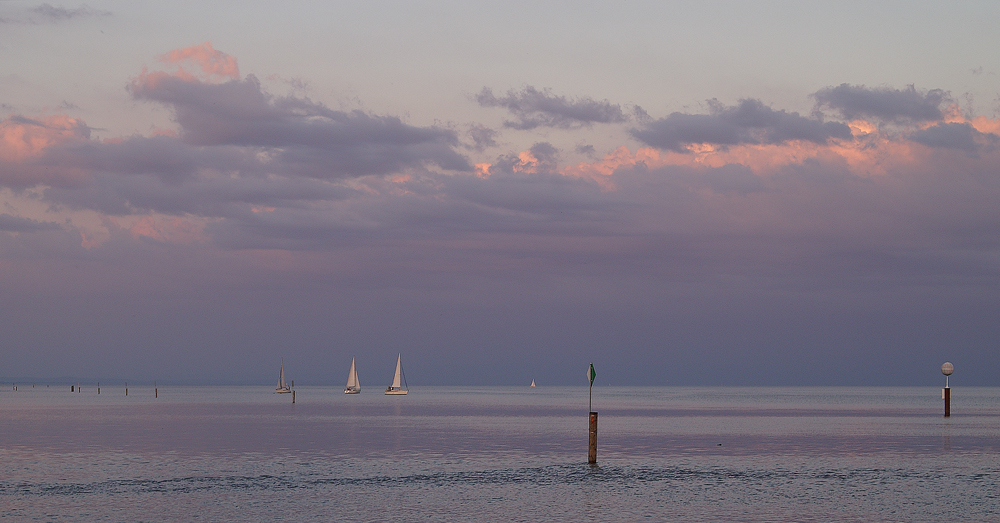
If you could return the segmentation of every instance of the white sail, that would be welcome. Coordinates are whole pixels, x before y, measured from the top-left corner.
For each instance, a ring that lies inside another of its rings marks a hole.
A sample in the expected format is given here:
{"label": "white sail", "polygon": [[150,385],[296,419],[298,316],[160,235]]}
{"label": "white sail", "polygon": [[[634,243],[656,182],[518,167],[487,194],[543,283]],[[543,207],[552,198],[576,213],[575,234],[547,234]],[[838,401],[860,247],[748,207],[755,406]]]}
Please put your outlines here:
{"label": "white sail", "polygon": [[399,354],[398,357],[393,381],[391,387],[397,389],[401,387],[401,354]]}
{"label": "white sail", "polygon": [[403,376],[401,365],[401,353],[397,359],[397,363],[392,384],[386,389],[385,394],[390,395],[403,395],[407,394],[408,390],[402,386],[406,379]]}
{"label": "white sail", "polygon": [[532,378],[532,381],[530,385],[530,387],[534,388],[535,386],[536,388],[535,382]]}
{"label": "white sail", "polygon": [[347,383],[344,392],[347,394],[356,394],[360,392],[361,388],[359,379],[357,373],[355,364],[355,360],[356,359],[352,358],[352,363],[350,369]]}
{"label": "white sail", "polygon": [[279,374],[278,383],[276,389],[276,393],[286,393],[290,392],[290,388],[287,385],[285,379],[283,367],[283,361],[282,359]]}

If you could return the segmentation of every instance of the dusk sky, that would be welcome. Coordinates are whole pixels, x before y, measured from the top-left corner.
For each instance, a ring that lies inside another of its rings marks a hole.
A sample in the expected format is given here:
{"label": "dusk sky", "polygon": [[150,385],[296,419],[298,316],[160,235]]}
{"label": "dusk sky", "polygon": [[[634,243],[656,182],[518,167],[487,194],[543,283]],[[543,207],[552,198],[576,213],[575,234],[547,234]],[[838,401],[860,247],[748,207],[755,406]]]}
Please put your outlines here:
{"label": "dusk sky", "polygon": [[280,359],[296,384],[342,386],[354,356],[363,386],[385,387],[399,353],[412,388],[425,385],[585,385],[587,364],[594,362],[599,385],[942,385],[941,362],[955,363],[951,385],[1000,385],[1000,36],[1000,2],[878,2],[108,2],[0,2],[0,379],[124,379],[164,383],[268,383],[276,380]]}

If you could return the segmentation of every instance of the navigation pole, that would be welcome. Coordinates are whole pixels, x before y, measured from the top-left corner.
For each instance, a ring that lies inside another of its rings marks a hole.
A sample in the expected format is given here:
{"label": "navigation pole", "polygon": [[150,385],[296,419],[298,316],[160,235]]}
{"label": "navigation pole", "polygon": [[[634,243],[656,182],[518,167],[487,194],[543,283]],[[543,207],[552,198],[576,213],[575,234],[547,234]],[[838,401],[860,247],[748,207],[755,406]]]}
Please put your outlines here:
{"label": "navigation pole", "polygon": [[595,464],[597,460],[597,427],[598,413],[592,410],[592,395],[593,383],[596,376],[596,372],[592,362],[588,370],[587,375],[590,384],[589,397],[589,442],[588,463]]}

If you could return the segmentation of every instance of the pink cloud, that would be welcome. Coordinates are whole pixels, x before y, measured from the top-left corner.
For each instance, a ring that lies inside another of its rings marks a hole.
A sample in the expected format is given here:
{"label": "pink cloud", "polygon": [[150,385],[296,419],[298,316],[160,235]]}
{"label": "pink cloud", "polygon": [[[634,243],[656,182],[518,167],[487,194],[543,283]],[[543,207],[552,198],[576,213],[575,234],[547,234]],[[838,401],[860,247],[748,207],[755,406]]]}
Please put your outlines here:
{"label": "pink cloud", "polygon": [[[857,176],[884,176],[890,168],[914,167],[927,161],[928,155],[934,154],[927,147],[907,139],[903,136],[882,131],[874,124],[863,120],[850,122],[854,140],[832,140],[826,144],[797,140],[774,144],[746,144],[726,146],[707,144],[689,144],[684,152],[644,147],[632,151],[622,145],[599,160],[563,167],[558,172],[562,175],[592,180],[606,190],[615,190],[613,175],[617,170],[642,164],[651,169],[669,166],[685,166],[695,168],[718,168],[728,165],[748,166],[757,176],[766,177],[790,165],[798,165],[815,160],[827,163],[832,161],[844,163]],[[982,133],[1000,134],[1000,120],[981,117],[966,119],[953,109],[947,112],[949,123],[967,123]],[[531,167],[530,153],[522,151],[520,170]],[[983,151],[989,156],[997,153],[990,151]]]}
{"label": "pink cloud", "polygon": [[20,162],[41,156],[49,148],[55,145],[89,139],[89,129],[83,121],[66,115],[51,115],[34,118],[28,118],[21,115],[11,115],[7,119],[0,121],[0,160]]}
{"label": "pink cloud", "polygon": [[89,142],[90,129],[82,120],[63,115],[47,115],[31,118],[20,115],[11,115],[0,122],[0,186],[17,187],[30,187],[38,184],[57,185],[74,184],[88,175],[87,170],[77,163],[71,162],[58,168],[52,168],[49,153],[67,147]]}
{"label": "pink cloud", "polygon": [[207,240],[200,227],[196,224],[179,217],[175,217],[158,220],[151,216],[144,216],[133,224],[128,231],[131,236],[136,239],[144,237],[163,242],[185,244]]}
{"label": "pink cloud", "polygon": [[200,69],[208,78],[217,78],[238,80],[240,76],[238,66],[235,57],[214,49],[210,41],[201,44],[181,49],[173,50],[160,56],[159,61],[178,66],[176,76],[187,79],[192,79],[193,75],[183,67],[191,62]]}

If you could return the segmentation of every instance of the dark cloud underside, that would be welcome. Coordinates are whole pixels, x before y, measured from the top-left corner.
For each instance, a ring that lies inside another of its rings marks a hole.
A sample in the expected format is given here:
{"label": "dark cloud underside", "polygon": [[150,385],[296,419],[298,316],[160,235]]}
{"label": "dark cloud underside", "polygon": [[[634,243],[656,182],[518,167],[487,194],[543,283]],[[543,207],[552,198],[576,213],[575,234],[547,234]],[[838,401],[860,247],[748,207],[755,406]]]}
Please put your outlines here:
{"label": "dark cloud underside", "polygon": [[388,174],[429,163],[451,170],[468,171],[472,168],[467,159],[453,150],[458,143],[454,131],[435,127],[416,127],[403,123],[398,117],[366,114],[360,111],[336,111],[304,98],[272,96],[264,92],[254,76],[217,85],[164,76],[147,82],[136,81],[129,87],[134,97],[167,105],[173,109],[184,142],[192,146],[232,146],[260,148],[267,151],[284,171],[319,178],[338,178]]}
{"label": "dark cloud underside", "polygon": [[775,110],[754,99],[745,99],[733,106],[726,106],[715,101],[710,102],[712,114],[698,114],[674,113],[667,117],[649,122],[643,127],[632,130],[632,135],[647,144],[658,148],[681,151],[689,144],[735,145],[742,144],[775,144],[793,140],[802,140],[818,143],[825,143],[831,139],[851,139],[851,132],[847,125],[837,122],[824,122],[820,120],[801,116],[797,113]]}
{"label": "dark cloud underside", "polygon": [[[585,126],[597,123],[623,123],[629,121],[629,116],[624,113],[620,105],[613,104],[606,100],[598,101],[588,98],[570,99],[564,96],[553,95],[549,89],[538,90],[530,85],[519,91],[509,90],[505,96],[496,96],[491,89],[485,88],[474,98],[483,107],[497,107],[506,109],[518,119],[504,122],[505,127],[521,130],[530,130],[538,127],[571,128]],[[637,114],[645,114],[638,106],[634,111]]]}
{"label": "dark cloud underside", "polygon": [[825,107],[838,111],[845,119],[874,118],[887,121],[938,121],[944,117],[940,106],[949,100],[948,93],[939,89],[919,91],[912,85],[904,89],[884,88],[871,88],[861,85],[852,85],[844,83],[838,86],[824,88],[813,95],[820,107]]}
{"label": "dark cloud underside", "polygon": [[30,232],[48,230],[57,230],[61,229],[59,224],[52,222],[47,222],[13,216],[9,214],[0,214],[0,231],[13,232]]}
{"label": "dark cloud underside", "polygon": [[928,146],[963,150],[971,153],[977,151],[981,146],[997,144],[999,136],[991,133],[982,133],[966,123],[941,123],[915,132],[910,135],[911,140]]}

